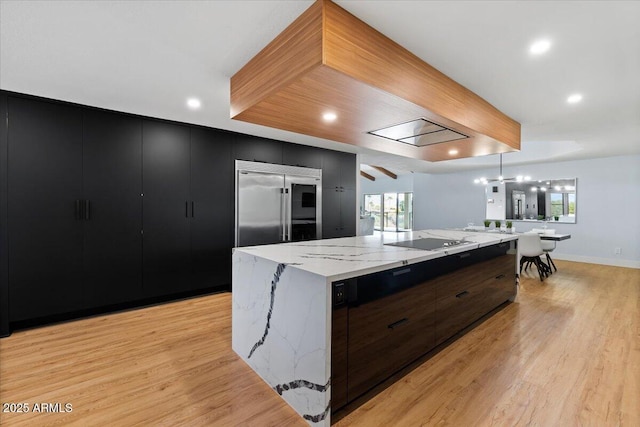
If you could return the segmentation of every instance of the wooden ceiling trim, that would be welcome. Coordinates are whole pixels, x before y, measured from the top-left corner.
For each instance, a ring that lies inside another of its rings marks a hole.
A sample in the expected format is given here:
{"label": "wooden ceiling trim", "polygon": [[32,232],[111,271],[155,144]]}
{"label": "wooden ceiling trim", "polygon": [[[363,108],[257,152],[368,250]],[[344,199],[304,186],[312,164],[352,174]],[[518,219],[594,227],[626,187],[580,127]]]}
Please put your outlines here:
{"label": "wooden ceiling trim", "polygon": [[[520,125],[477,95],[448,77],[401,46],[330,1],[324,1],[325,15],[324,49],[324,64],[377,88],[409,101],[443,117],[492,137],[516,149],[520,148]],[[380,127],[394,123],[385,123]]]}
{"label": "wooden ceiling trim", "polygon": [[[468,90],[328,0],[318,0],[290,26],[231,79],[231,116],[235,119],[354,145],[402,156],[431,161],[437,161],[515,151],[520,148],[520,125]],[[421,147],[374,136],[366,132],[395,124],[414,120],[420,116],[466,135],[470,138]],[[333,111],[339,116],[334,123],[324,123],[320,117],[327,111]],[[458,153],[453,157],[448,152],[454,148]]]}
{"label": "wooden ceiling trim", "polygon": [[316,2],[255,56],[240,70],[231,79],[231,109],[230,113],[232,118],[274,93],[285,87],[314,68],[322,64],[322,44],[323,32],[322,3]]}
{"label": "wooden ceiling trim", "polygon": [[371,181],[375,181],[376,179],[375,177],[363,171],[360,171],[360,175],[367,179]]}
{"label": "wooden ceiling trim", "polygon": [[371,167],[377,170],[387,176],[395,180],[396,178],[397,180],[397,175],[393,173],[384,167],[371,165]]}

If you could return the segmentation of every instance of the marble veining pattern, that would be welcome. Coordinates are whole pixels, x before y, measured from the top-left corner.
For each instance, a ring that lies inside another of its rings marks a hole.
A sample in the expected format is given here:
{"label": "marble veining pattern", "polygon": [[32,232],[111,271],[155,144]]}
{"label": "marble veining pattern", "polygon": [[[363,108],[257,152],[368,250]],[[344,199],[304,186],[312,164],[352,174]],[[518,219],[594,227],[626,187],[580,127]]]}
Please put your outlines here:
{"label": "marble veining pattern", "polygon": [[[403,233],[384,233],[380,235],[333,239],[238,248],[238,250],[281,263],[297,263],[297,268],[326,277],[330,281],[342,280],[348,278],[424,261],[495,244],[506,241],[517,239],[517,235],[502,233],[478,232],[455,230],[423,230]],[[418,249],[390,246],[384,244],[431,237],[442,239],[459,240],[467,243],[463,245],[429,251]]]}
{"label": "marble veining pattern", "polygon": [[[233,252],[232,335],[232,349],[276,392],[311,425],[330,427],[331,377],[331,282],[420,262],[503,242],[517,239],[517,235],[449,230],[425,230],[411,232],[291,243],[238,248]],[[428,237],[463,241],[467,244],[431,251],[384,245],[390,243]]]}
{"label": "marble veining pattern", "polygon": [[250,352],[247,358],[251,358],[256,349],[264,343],[268,334],[270,326],[270,322],[273,310],[274,301],[275,297],[275,291],[281,275],[285,268],[287,264],[279,264],[274,275],[274,277],[271,283],[270,306],[267,316],[265,328],[263,335],[259,341],[255,343]]}
{"label": "marble veining pattern", "polygon": [[330,346],[330,300],[327,291],[328,284],[326,278],[307,272],[287,263],[278,263],[235,250],[233,255],[232,334],[232,346],[235,352],[299,413],[305,420],[314,425],[329,425],[330,395],[330,361],[328,357]]}

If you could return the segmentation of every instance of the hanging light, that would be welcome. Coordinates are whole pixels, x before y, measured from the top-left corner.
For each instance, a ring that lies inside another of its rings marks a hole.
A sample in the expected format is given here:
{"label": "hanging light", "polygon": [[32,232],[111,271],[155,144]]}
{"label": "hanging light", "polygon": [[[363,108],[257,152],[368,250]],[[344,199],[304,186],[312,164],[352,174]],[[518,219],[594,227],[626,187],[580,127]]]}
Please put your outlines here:
{"label": "hanging light", "polygon": [[491,182],[497,182],[501,183],[508,182],[519,182],[530,181],[532,177],[528,176],[519,175],[512,178],[506,178],[503,176],[502,159],[502,153],[500,153],[499,174],[498,178],[492,178],[488,179],[484,177],[474,179],[474,184],[481,184],[485,185]]}

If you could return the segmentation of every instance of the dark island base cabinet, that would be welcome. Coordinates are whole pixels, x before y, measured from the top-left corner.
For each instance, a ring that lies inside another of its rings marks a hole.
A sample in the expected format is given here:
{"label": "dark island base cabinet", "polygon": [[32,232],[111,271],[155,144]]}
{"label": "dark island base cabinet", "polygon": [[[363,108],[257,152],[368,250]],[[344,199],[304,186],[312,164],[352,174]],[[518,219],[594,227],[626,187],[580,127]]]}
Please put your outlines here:
{"label": "dark island base cabinet", "polygon": [[348,389],[348,396],[359,396],[395,372],[398,368],[408,364],[434,347],[435,297],[435,287],[428,282],[367,304],[349,309],[348,344]]}
{"label": "dark island base cabinet", "polygon": [[515,250],[510,248],[509,242],[358,278],[334,284],[334,288],[342,284],[347,295],[346,302],[337,304],[334,291],[334,309],[332,315],[332,412],[337,410],[360,396],[398,371],[467,327],[503,303],[515,297]]}

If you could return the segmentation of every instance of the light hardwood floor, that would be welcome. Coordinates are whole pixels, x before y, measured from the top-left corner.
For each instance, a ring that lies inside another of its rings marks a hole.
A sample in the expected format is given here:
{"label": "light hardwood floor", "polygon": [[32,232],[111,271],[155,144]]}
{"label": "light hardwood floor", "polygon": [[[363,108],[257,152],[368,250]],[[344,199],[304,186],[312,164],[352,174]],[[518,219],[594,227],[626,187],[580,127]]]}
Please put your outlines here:
{"label": "light hardwood floor", "polygon": [[[541,283],[531,272],[522,277],[518,299],[475,326],[463,336],[418,361],[384,385],[333,417],[335,426],[640,426],[640,270],[556,261],[559,271]],[[216,295],[14,333],[11,337],[0,340],[0,402],[72,403],[73,412],[13,414],[0,413],[1,426],[75,425],[80,426],[268,426],[307,425],[230,350],[230,293]]]}

